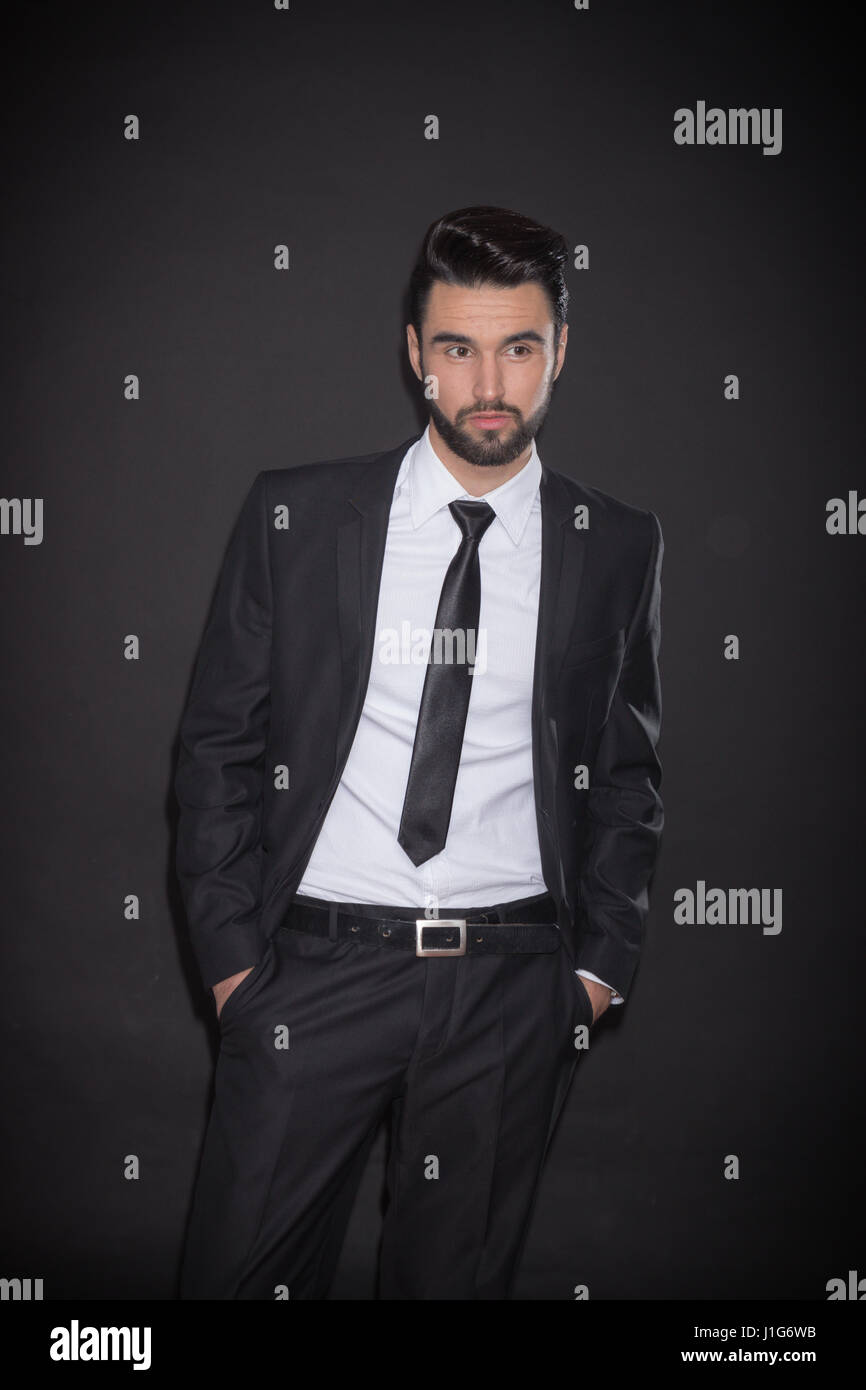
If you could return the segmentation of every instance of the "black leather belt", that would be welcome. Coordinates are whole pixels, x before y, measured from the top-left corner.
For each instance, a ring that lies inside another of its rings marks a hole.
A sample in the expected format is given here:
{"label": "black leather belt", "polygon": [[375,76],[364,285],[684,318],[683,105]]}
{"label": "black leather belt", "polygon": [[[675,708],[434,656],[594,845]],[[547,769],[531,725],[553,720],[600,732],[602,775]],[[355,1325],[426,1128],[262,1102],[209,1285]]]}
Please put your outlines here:
{"label": "black leather belt", "polygon": [[335,903],[299,896],[291,903],[281,924],[281,929],[298,930],[337,940],[348,939],[364,944],[412,951],[419,958],[508,953],[539,953],[556,951],[561,943],[561,934],[556,922],[556,906],[553,898],[545,896],[487,909],[471,909],[463,916],[430,918],[417,916],[418,908],[393,908],[376,905]]}

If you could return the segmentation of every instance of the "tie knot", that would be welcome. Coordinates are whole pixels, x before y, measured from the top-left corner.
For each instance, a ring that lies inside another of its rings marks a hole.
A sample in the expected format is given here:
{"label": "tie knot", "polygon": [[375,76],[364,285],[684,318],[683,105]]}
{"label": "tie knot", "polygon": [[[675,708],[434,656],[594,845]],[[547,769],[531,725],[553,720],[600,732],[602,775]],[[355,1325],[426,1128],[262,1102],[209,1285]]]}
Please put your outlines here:
{"label": "tie knot", "polygon": [[460,499],[449,503],[449,510],[460,528],[463,537],[479,541],[495,517],[496,513],[489,505],[481,499],[469,500]]}

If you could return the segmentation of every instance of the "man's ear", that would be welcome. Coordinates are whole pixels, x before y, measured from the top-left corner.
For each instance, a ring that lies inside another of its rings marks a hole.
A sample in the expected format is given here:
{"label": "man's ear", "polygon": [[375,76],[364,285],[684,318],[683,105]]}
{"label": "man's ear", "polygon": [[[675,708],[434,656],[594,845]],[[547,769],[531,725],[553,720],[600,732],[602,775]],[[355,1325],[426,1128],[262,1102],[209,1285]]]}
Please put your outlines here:
{"label": "man's ear", "polygon": [[423,374],[421,369],[420,354],[420,346],[414,326],[410,322],[407,326],[407,346],[409,355],[410,363],[415,374],[419,380],[423,380]]}
{"label": "man's ear", "polygon": [[564,363],[568,331],[568,324],[564,323],[561,330],[556,359],[556,365],[554,375],[554,381],[558,376]]}

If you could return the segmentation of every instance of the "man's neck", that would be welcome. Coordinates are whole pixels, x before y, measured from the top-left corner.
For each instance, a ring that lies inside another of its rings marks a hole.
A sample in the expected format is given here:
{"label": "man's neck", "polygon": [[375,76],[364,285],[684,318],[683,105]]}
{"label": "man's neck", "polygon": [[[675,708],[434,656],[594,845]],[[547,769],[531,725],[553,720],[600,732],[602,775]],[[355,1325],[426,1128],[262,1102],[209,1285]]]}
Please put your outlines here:
{"label": "man's neck", "polygon": [[497,465],[474,465],[453,452],[445,443],[431,418],[429,436],[431,445],[441,462],[471,496],[480,497],[500,486],[521,471],[530,460],[533,446],[531,442],[520,456],[507,464]]}

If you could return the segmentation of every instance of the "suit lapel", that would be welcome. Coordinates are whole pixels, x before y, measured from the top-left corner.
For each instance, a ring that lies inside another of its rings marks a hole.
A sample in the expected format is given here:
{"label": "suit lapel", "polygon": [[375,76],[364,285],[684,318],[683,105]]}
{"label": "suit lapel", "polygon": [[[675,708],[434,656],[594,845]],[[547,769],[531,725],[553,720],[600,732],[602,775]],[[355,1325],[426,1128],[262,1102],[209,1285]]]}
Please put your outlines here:
{"label": "suit lapel", "polygon": [[562,478],[543,466],[540,489],[542,516],[542,564],[535,674],[535,681],[542,699],[546,693],[548,681],[555,681],[566,653],[577,614],[579,590],[583,575],[585,547],[573,529],[574,508],[571,496]]}
{"label": "suit lapel", "polygon": [[568,887],[562,880],[562,857],[559,852],[556,819],[556,786],[560,760],[559,735],[556,717],[549,712],[549,698],[559,675],[577,612],[579,591],[584,571],[585,548],[573,528],[573,503],[564,481],[557,474],[543,466],[540,490],[542,517],[542,558],[531,720],[534,792],[541,853],[548,887],[559,899],[568,901]]}
{"label": "suit lapel", "polygon": [[372,659],[379,591],[392,498],[401,462],[408,449],[421,435],[415,435],[395,448],[377,457],[361,477],[349,500],[354,515],[337,529],[337,594],[342,671],[338,731],[335,766],[340,766],[348,754],[361,711]]}

